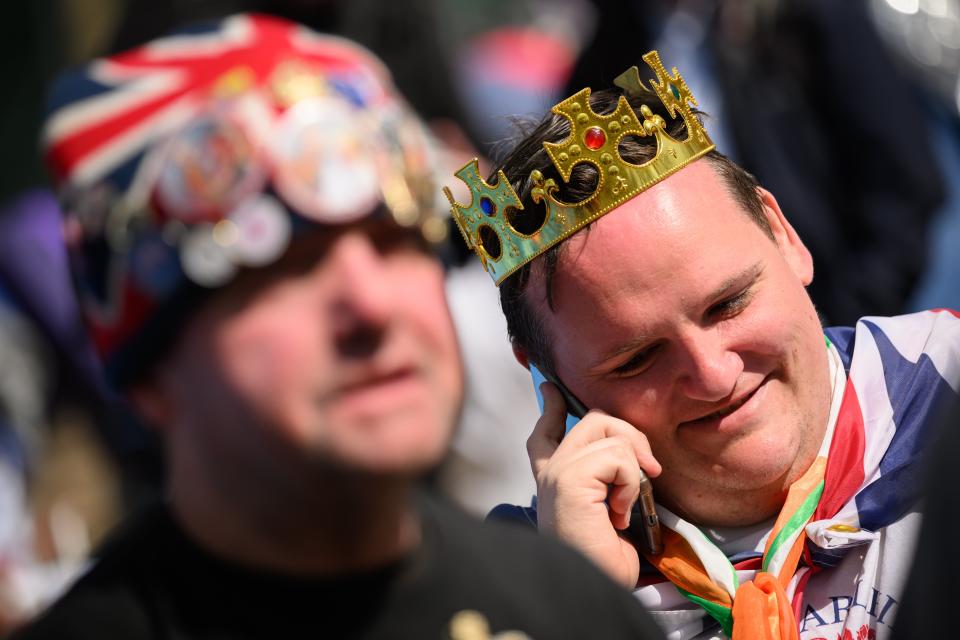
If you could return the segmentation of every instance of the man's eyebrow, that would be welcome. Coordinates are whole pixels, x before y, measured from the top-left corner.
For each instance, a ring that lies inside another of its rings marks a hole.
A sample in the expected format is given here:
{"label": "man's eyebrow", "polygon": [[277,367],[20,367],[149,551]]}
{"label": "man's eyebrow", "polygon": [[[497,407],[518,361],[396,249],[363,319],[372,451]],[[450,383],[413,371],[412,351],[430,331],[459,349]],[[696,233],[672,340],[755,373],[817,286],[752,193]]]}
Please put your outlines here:
{"label": "man's eyebrow", "polygon": [[[713,301],[727,294],[733,287],[752,284],[760,276],[764,268],[762,262],[758,261],[740,272],[722,281],[709,295],[706,299]],[[635,350],[650,340],[650,336],[638,336],[613,348],[602,355],[597,361],[591,371],[601,367],[606,363],[616,357]]]}
{"label": "man's eyebrow", "polygon": [[635,349],[649,341],[649,336],[639,336],[630,340],[615,347],[602,355],[588,373],[593,374],[598,373],[596,370],[603,367],[603,365],[612,359],[623,354],[634,351]]}
{"label": "man's eyebrow", "polygon": [[709,295],[706,300],[714,300],[722,296],[735,286],[754,282],[761,274],[763,270],[763,263],[759,261],[739,273],[726,279],[717,286]]}

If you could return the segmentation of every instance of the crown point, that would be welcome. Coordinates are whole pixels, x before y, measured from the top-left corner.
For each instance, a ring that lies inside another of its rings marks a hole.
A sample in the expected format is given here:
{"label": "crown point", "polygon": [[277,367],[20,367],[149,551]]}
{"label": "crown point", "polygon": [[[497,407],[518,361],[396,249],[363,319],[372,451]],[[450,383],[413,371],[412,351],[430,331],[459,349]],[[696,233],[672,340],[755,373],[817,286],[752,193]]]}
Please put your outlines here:
{"label": "crown point", "polygon": [[591,127],[584,132],[584,143],[590,150],[598,150],[606,143],[606,135],[602,129],[598,127]]}

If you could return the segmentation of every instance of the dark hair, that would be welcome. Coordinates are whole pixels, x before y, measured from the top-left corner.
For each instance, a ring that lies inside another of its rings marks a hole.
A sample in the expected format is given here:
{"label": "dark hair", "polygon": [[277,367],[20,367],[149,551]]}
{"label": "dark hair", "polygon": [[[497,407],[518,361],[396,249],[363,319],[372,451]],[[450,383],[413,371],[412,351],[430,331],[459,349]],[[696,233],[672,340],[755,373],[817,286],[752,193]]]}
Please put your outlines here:
{"label": "dark hair", "polygon": [[[570,135],[569,120],[551,112],[537,125],[520,125],[522,138],[505,157],[500,167],[520,198],[525,209],[511,212],[511,225],[525,233],[531,233],[540,227],[545,215],[544,206],[535,204],[530,196],[532,185],[530,175],[533,170],[540,170],[545,178],[553,178],[559,188],[555,195],[560,199],[569,202],[579,202],[593,194],[598,182],[598,172],[591,164],[581,163],[575,166],[568,182],[563,181],[543,148],[543,142],[559,143]],[[525,351],[531,361],[550,371],[555,370],[549,340],[542,322],[525,296],[533,264],[541,261],[544,274],[547,305],[553,310],[552,282],[565,242],[560,242],[534,260],[524,265],[500,284],[500,300],[512,345]],[[746,214],[772,239],[773,235],[765,215],[756,178],[715,149],[704,156]],[[687,136],[682,118],[671,119],[657,96],[650,90],[643,95],[626,97],[641,122],[640,107],[645,104],[667,123],[667,132],[678,141]],[[619,155],[627,161],[637,165],[650,160],[656,152],[656,140],[652,137],[627,136],[619,143]],[[611,90],[601,90],[590,95],[591,108],[598,114],[611,113],[615,108],[621,93]],[[489,182],[496,181],[496,169],[491,175]]]}

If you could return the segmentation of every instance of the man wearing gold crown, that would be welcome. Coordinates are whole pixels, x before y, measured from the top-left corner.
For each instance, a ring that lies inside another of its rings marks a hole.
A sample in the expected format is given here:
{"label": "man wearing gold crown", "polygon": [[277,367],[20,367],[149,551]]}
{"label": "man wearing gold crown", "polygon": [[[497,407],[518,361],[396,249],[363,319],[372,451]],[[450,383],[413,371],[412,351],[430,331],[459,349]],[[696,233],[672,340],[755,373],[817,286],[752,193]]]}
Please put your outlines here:
{"label": "man wearing gold crown", "polygon": [[[918,521],[918,459],[930,440],[935,406],[960,388],[960,316],[942,309],[895,318],[867,317],[852,328],[823,329],[805,289],[815,273],[810,255],[771,193],[715,149],[693,109],[695,101],[676,68],[668,74],[655,51],[643,57],[655,76],[645,87],[636,66],[616,79],[620,91],[581,91],[562,102],[519,142],[490,181],[482,181],[473,162],[456,174],[470,187],[471,201],[461,205],[448,192],[460,230],[498,286],[516,358],[554,381],[541,386],[545,409],[527,443],[538,490],[536,508],[499,506],[491,516],[522,519],[571,543],[635,593],[673,638],[885,638],[893,624]],[[647,475],[652,478],[657,510],[644,521],[633,509]],[[661,546],[644,548],[630,531],[651,529],[659,519]],[[565,434],[564,415],[578,405],[586,415]]]}
{"label": "man wearing gold crown", "polygon": [[417,479],[441,461],[462,400],[462,375],[453,327],[445,304],[443,268],[432,251],[446,230],[426,131],[398,94],[380,60],[354,43],[264,15],[239,15],[200,25],[92,64],[64,78],[54,89],[44,143],[67,205],[67,234],[84,309],[110,377],[163,437],[168,485],[164,502],[133,518],[97,555],[88,572],[21,637],[26,638],[492,638],[522,638],[655,637],[659,632],[634,599],[583,559],[560,545],[542,546],[534,535],[504,528],[486,529],[418,491]]}

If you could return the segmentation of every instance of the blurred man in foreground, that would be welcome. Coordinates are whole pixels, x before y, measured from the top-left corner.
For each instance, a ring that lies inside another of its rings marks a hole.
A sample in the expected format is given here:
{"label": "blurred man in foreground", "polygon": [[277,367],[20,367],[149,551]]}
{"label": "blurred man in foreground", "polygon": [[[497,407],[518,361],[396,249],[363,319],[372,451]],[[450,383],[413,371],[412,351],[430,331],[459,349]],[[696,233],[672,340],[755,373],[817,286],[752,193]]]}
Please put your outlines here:
{"label": "blurred man in foreground", "polygon": [[75,268],[94,337],[114,381],[126,390],[136,410],[162,432],[168,460],[169,501],[134,520],[102,550],[86,575],[22,637],[145,638],[300,637],[305,632],[330,637],[390,638],[575,637],[642,637],[650,626],[640,607],[575,554],[556,547],[543,548],[512,530],[483,530],[415,491],[415,480],[443,457],[461,402],[462,376],[455,338],[443,294],[443,270],[429,248],[444,236],[444,221],[435,215],[430,146],[420,124],[395,94],[386,71],[371,54],[343,39],[321,36],[279,19],[242,15],[192,29],[93,64],[58,85],[46,131],[47,157],[62,185],[68,209],[67,236],[77,258]]}
{"label": "blurred man in foreground", "polygon": [[[543,384],[544,412],[527,443],[538,486],[537,508],[498,507],[493,515],[531,522],[580,548],[645,603],[673,638],[870,638],[890,633],[917,527],[917,464],[939,401],[960,388],[960,318],[947,310],[894,318],[866,318],[853,328],[823,330],[805,288],[813,279],[813,260],[770,192],[716,150],[692,107],[696,104],[684,80],[653,52],[643,56],[656,78],[645,86],[636,67],[616,78],[621,91],[580,91],[559,104],[514,147],[496,176],[485,182],[471,163],[458,172],[473,194],[467,205],[450,200],[463,234],[497,284],[517,359],[542,371],[554,384]],[[658,512],[644,519],[632,510],[647,476],[653,479]],[[659,518],[662,547],[640,545]],[[566,412],[586,415],[571,428]]]}

